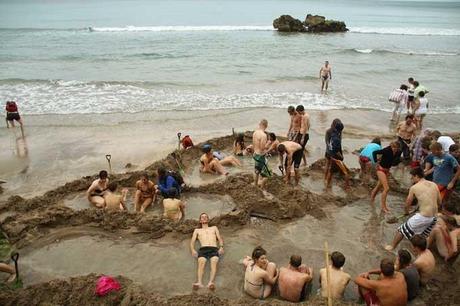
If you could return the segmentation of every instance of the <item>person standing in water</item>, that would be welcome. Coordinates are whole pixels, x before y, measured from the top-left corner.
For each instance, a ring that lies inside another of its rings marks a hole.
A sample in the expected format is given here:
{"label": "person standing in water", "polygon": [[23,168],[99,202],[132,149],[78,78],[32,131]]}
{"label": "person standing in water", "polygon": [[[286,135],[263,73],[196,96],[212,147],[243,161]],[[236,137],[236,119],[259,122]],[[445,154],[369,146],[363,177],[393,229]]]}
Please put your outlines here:
{"label": "person standing in water", "polygon": [[328,89],[328,83],[332,78],[332,68],[328,61],[325,61],[325,62],[324,66],[322,66],[319,73],[321,81],[321,92]]}
{"label": "person standing in water", "polygon": [[125,204],[126,198],[128,191],[127,187],[123,189],[121,195],[115,193],[118,187],[117,183],[113,182],[108,185],[106,192],[105,190],[103,197],[105,202],[105,204],[104,209],[109,210],[127,210],[127,208]]}
{"label": "person standing in water", "polygon": [[[267,135],[265,132],[268,126],[268,122],[266,119],[262,119],[259,124],[259,128],[254,131],[253,136],[253,147],[254,153],[253,158],[255,162],[254,186],[263,188],[264,184],[266,180],[270,175],[267,164],[266,157],[266,146],[268,139]],[[262,179],[258,180],[261,175]]]}
{"label": "person standing in water", "polygon": [[[194,230],[190,244],[192,256],[198,258],[197,282],[193,284],[193,289],[196,290],[204,287],[202,281],[204,270],[207,260],[210,260],[211,269],[209,282],[207,286],[209,290],[214,290],[215,286],[214,282],[217,270],[217,264],[220,256],[224,254],[224,242],[216,226],[209,226],[209,217],[206,213],[202,213],[199,218],[200,226],[201,227]],[[197,253],[195,249],[195,243],[198,238],[201,246]],[[219,242],[219,249],[217,246],[217,242]]]}
{"label": "person standing in water", "polygon": [[12,101],[7,101],[6,104],[5,108],[6,114],[6,124],[8,129],[10,126],[14,129],[15,125],[14,121],[17,121],[20,125],[22,135],[24,136],[23,126],[23,122],[19,114],[18,109],[16,102]]}
{"label": "person standing in water", "polygon": [[289,106],[287,111],[290,117],[290,124],[287,135],[288,140],[292,141],[296,141],[298,135],[300,131],[301,125],[301,117],[297,112],[294,106],[290,105],[292,106]]}
{"label": "person standing in water", "polygon": [[101,170],[99,173],[99,178],[93,181],[91,185],[88,189],[86,193],[87,198],[90,203],[94,205],[98,208],[102,208],[105,207],[105,201],[103,196],[105,191],[107,190],[109,182],[108,178],[108,174],[106,170]]}

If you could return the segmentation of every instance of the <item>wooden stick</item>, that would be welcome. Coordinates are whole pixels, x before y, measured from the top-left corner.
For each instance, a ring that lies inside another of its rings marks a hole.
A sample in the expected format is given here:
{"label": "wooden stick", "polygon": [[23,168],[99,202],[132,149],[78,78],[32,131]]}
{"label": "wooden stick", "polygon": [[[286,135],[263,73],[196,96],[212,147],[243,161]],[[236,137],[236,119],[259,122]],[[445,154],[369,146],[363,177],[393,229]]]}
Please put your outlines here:
{"label": "wooden stick", "polygon": [[328,244],[326,240],[324,244],[325,249],[325,253],[326,269],[327,290],[327,304],[328,306],[332,306],[333,305],[332,302],[331,290],[330,283],[330,270],[329,263]]}

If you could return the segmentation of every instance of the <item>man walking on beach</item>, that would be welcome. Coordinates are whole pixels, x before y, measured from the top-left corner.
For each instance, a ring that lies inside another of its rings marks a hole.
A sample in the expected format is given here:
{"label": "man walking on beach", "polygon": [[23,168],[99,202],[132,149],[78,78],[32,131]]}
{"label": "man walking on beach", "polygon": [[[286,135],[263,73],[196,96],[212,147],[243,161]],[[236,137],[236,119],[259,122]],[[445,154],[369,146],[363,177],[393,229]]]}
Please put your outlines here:
{"label": "man walking on beach", "polygon": [[328,60],[327,62],[326,60],[324,66],[321,67],[320,72],[321,86],[321,92],[328,89],[328,83],[331,78],[332,80],[332,73],[331,75],[332,68],[329,64]]}
{"label": "man walking on beach", "polygon": [[[253,157],[255,161],[255,167],[254,182],[255,186],[263,188],[264,184],[266,180],[270,174],[266,161],[266,145],[268,140],[267,135],[265,132],[268,126],[268,122],[266,119],[262,119],[259,124],[259,128],[255,130],[253,134],[253,145],[254,153]],[[262,180],[261,178],[259,182],[259,176],[262,176]]]}
{"label": "man walking on beach", "polygon": [[[193,289],[197,290],[204,287],[202,281],[205,266],[208,259],[210,260],[211,269],[209,282],[207,287],[211,290],[215,290],[215,286],[214,282],[217,270],[217,264],[219,260],[219,256],[223,255],[224,251],[224,243],[217,227],[213,226],[209,227],[208,223],[209,221],[209,217],[206,213],[202,213],[199,218],[200,226],[201,227],[194,230],[190,244],[192,256],[197,257],[198,259],[197,282],[193,284]],[[197,253],[195,249],[195,244],[197,238],[201,246]],[[217,246],[217,242],[219,242],[219,249]]]}

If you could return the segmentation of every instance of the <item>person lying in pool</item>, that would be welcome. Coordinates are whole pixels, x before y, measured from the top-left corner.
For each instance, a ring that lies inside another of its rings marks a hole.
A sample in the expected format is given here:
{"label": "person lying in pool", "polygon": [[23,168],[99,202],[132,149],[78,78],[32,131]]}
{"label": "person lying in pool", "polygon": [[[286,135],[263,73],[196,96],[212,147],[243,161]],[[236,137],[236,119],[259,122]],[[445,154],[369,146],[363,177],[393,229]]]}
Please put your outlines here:
{"label": "person lying in pool", "polygon": [[107,190],[108,184],[109,183],[107,171],[103,170],[102,169],[99,173],[99,178],[93,181],[86,193],[87,198],[89,202],[99,208],[103,208],[105,205],[105,201],[103,197],[104,192]]}
{"label": "person lying in pool", "polygon": [[118,187],[117,183],[113,182],[108,185],[108,186],[106,191],[105,191],[103,196],[105,204],[104,209],[111,210],[127,210],[127,208],[125,204],[126,198],[128,191],[125,187],[122,191],[121,195],[115,193]]}
{"label": "person lying in pool", "polygon": [[[204,287],[202,280],[205,266],[207,261],[210,260],[210,278],[207,286],[209,290],[214,290],[216,288],[214,282],[217,270],[217,266],[220,256],[224,254],[224,242],[216,226],[209,226],[209,217],[206,213],[202,213],[199,218],[200,226],[201,227],[194,230],[190,244],[190,248],[192,256],[198,258],[197,282],[193,284],[193,289],[196,290]],[[197,253],[195,249],[195,243],[198,238],[200,244],[200,248]],[[217,242],[219,242],[219,249],[217,246]]]}
{"label": "person lying in pool", "polygon": [[221,156],[222,158],[220,161],[213,153],[211,145],[205,144],[202,149],[203,154],[200,158],[200,171],[204,173],[218,174],[223,175],[228,175],[228,171],[223,166],[239,166],[241,165],[238,159],[233,156],[227,156],[225,157]]}

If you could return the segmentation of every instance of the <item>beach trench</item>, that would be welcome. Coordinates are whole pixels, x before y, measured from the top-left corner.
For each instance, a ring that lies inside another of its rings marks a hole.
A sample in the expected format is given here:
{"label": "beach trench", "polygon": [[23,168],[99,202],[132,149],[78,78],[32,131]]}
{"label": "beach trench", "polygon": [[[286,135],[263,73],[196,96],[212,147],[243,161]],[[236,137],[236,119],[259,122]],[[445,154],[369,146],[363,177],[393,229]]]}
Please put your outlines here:
{"label": "beach trench", "polygon": [[[380,213],[380,204],[371,205],[367,197],[372,183],[361,184],[354,169],[351,190],[342,190],[343,181],[337,175],[332,192],[325,192],[322,187],[324,163],[321,159],[302,169],[301,185],[295,188],[285,185],[279,173],[275,171],[267,186],[267,191],[263,192],[252,185],[252,158],[241,157],[243,167],[230,170],[230,176],[220,177],[199,173],[197,160],[201,154],[200,145],[185,151],[176,151],[147,167],[146,171],[153,176],[160,165],[176,170],[183,169],[187,186],[182,195],[187,204],[184,221],[176,223],[163,219],[159,201],[143,215],[135,212],[103,211],[89,207],[83,193],[95,177],[87,176],[30,199],[13,196],[0,205],[1,228],[8,240],[21,254],[22,277],[26,288],[15,291],[7,290],[0,292],[0,305],[30,304],[36,301],[58,304],[62,303],[67,295],[66,303],[71,305],[84,304],[152,304],[165,305],[178,303],[188,305],[206,304],[225,305],[249,305],[254,302],[242,292],[244,269],[240,262],[258,244],[267,249],[269,258],[280,265],[287,265],[290,254],[300,254],[305,264],[314,268],[315,276],[309,304],[321,305],[325,302],[317,296],[319,268],[324,266],[323,242],[328,241],[331,250],[343,251],[347,259],[344,270],[353,275],[377,266],[381,258],[390,255],[382,249],[386,242],[390,241],[398,224],[389,224]],[[217,225],[225,241],[226,252],[220,261],[216,282],[217,290],[213,295],[204,291],[190,295],[195,276],[196,261],[190,254],[188,246],[193,229],[198,226],[198,217],[201,212],[209,212],[211,225]],[[458,269],[458,262],[452,267],[440,262],[432,284],[414,305],[435,305],[428,302],[441,297],[440,286],[456,286],[454,269]],[[96,278],[100,274],[117,275],[123,286],[121,291],[97,300],[92,293]],[[392,190],[388,199],[393,215],[401,214],[407,187],[392,179]],[[111,175],[110,179],[123,187],[132,187],[139,177],[140,171]],[[233,140],[233,135],[208,140],[214,149],[229,154]],[[353,304],[357,300],[356,287],[350,283],[346,291],[344,304]],[[451,302],[459,297],[453,288],[448,297]],[[276,169],[277,159],[275,155],[269,162],[272,169]],[[283,303],[275,297],[268,300],[268,305]],[[132,209],[132,196],[127,206]]]}

